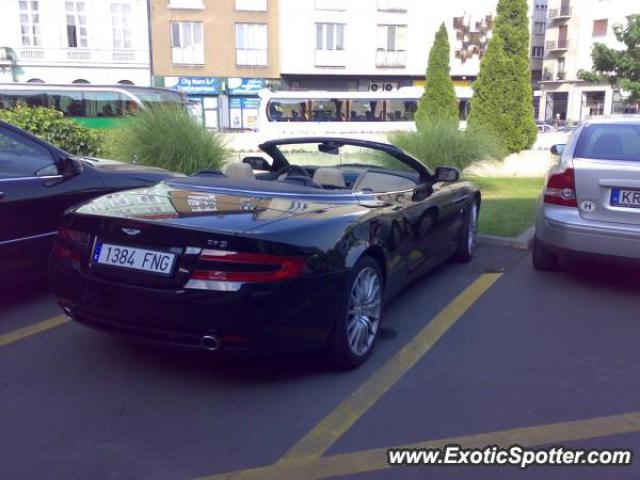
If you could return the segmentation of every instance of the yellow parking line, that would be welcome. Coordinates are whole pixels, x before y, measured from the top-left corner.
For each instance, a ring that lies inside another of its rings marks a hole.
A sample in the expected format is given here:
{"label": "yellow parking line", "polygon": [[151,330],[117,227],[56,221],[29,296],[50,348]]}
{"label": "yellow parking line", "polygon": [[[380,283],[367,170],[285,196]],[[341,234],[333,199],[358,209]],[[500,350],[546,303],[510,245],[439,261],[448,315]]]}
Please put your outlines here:
{"label": "yellow parking line", "polygon": [[0,347],[16,342],[23,339],[65,324],[71,320],[67,315],[61,315],[56,317],[40,322],[34,324],[0,336]]}
{"label": "yellow parking line", "polygon": [[500,278],[501,274],[492,273],[482,275],[437,315],[404,347],[376,372],[348,398],[339,405],[298,442],[279,460],[276,464],[312,460],[319,457],[337,440],[372,406],[397,382],[413,367],[418,360],[432,348],[435,344],[478,299]]}
{"label": "yellow parking line", "polygon": [[[573,441],[593,439],[628,433],[640,432],[640,411],[627,414],[583,420],[551,424],[427,441],[392,448],[430,449],[442,448],[448,445],[460,445],[465,448],[479,448],[494,445],[506,448],[516,444],[526,448],[552,444],[557,445]],[[323,457],[307,462],[276,465],[204,477],[199,480],[280,480],[284,478],[292,478],[298,480],[316,480],[381,470],[391,468],[387,463],[387,448],[379,448],[364,451]]]}

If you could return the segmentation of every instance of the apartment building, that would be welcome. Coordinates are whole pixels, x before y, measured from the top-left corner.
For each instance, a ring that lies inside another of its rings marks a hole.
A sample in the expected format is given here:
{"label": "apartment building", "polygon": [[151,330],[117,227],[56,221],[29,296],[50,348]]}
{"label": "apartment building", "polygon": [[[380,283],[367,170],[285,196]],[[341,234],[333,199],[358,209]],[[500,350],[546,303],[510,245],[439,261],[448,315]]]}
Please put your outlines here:
{"label": "apartment building", "polygon": [[44,83],[85,83],[150,85],[148,37],[147,0],[0,0],[0,45],[2,52],[0,63],[0,81],[10,81]]}
{"label": "apartment building", "polygon": [[208,128],[250,129],[256,126],[259,102],[258,91],[274,86],[279,78],[278,43],[278,0],[150,0],[150,25],[154,84],[182,91],[188,94],[192,110]]}
{"label": "apartment building", "polygon": [[[479,72],[480,61],[490,38],[498,0],[460,0],[438,3],[410,0],[280,0],[281,28],[280,40],[281,50],[280,64],[284,88],[295,90],[340,90],[361,91],[396,88],[423,84],[429,52],[435,33],[443,21],[447,27],[452,47],[451,60],[451,74],[461,94],[471,96],[470,85]],[[529,0],[532,32],[541,32],[532,37],[532,69],[539,78],[542,74],[542,52],[546,19],[546,0]],[[297,21],[283,21],[292,18]]]}
{"label": "apartment building", "polygon": [[590,116],[594,116],[625,112],[627,108],[622,100],[622,94],[616,91],[607,83],[599,84],[587,83],[578,79],[578,71],[592,69],[591,51],[594,43],[600,42],[614,48],[623,48],[615,37],[612,27],[617,24],[626,25],[627,16],[633,13],[640,13],[640,5],[637,1],[623,0],[549,0],[548,20],[542,86],[542,106],[538,118],[547,122],[562,121],[576,122]]}

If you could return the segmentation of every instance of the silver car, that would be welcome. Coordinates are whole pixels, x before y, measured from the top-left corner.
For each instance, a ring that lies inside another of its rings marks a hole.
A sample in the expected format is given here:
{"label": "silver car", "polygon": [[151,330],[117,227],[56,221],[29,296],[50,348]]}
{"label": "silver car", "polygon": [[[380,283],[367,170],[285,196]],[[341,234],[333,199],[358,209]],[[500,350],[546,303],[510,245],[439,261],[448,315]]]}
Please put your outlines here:
{"label": "silver car", "polygon": [[533,266],[540,270],[556,270],[559,266],[561,256],[587,254],[640,259],[640,117],[611,117],[585,121],[575,131],[567,144],[552,146],[552,153],[560,155],[559,161],[549,170],[545,187],[538,204],[533,255]]}

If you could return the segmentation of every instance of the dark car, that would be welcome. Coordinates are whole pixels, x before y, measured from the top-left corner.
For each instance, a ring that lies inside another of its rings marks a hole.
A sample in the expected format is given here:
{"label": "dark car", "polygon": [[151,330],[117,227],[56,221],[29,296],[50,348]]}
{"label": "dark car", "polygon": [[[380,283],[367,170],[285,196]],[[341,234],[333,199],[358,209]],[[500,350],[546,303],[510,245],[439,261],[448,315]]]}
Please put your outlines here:
{"label": "dark car", "polygon": [[459,171],[441,166],[434,173],[400,149],[386,144],[334,138],[305,138],[267,142],[260,146],[264,154],[229,165],[224,173],[212,171],[191,177],[167,180],[153,187],[101,197],[69,212],[53,249],[50,276],[52,288],[65,312],[80,323],[103,330],[162,343],[211,350],[247,350],[275,353],[326,348],[331,360],[343,367],[355,367],[368,359],[379,330],[383,303],[412,281],[451,257],[469,262],[474,251],[481,194],[473,184],[459,181]]}
{"label": "dark car", "polygon": [[104,160],[81,158],[70,154],[14,126],[0,121],[0,275],[6,278],[8,271],[15,271],[23,275],[30,272],[46,271],[51,244],[61,222],[64,211],[71,206],[110,192],[152,185],[173,175],[165,170]]}

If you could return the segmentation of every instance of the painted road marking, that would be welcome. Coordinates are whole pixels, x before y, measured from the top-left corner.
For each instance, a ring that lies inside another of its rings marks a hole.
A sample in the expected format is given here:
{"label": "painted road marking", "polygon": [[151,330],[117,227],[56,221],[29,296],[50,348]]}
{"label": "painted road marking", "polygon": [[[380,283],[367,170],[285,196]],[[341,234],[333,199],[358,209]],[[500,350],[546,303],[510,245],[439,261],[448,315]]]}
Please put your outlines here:
{"label": "painted road marking", "polygon": [[[491,445],[497,445],[506,448],[516,444],[526,448],[553,444],[558,445],[573,441],[586,440],[636,432],[640,432],[640,411],[627,414],[536,426],[421,442],[392,448],[410,448],[415,449],[442,448],[448,445],[460,445],[466,448],[480,448]],[[204,477],[198,480],[280,480],[284,478],[292,478],[298,480],[315,480],[369,472],[392,468],[387,463],[387,447],[319,458],[306,462],[293,462]]]}
{"label": "painted road marking", "polygon": [[455,323],[500,277],[499,273],[483,274],[429,322],[415,337],[376,372],[348,398],[339,405],[288,451],[276,464],[283,464],[293,461],[309,461],[320,457],[370,408],[417,363]]}
{"label": "painted road marking", "polygon": [[0,336],[0,347],[2,347],[26,338],[63,325],[70,321],[69,317],[65,315],[61,315],[56,317],[28,326]]}

